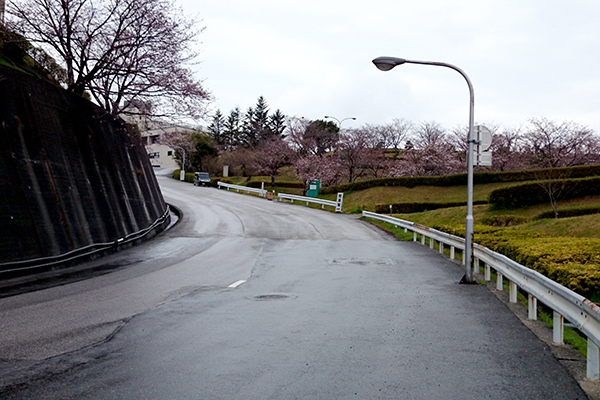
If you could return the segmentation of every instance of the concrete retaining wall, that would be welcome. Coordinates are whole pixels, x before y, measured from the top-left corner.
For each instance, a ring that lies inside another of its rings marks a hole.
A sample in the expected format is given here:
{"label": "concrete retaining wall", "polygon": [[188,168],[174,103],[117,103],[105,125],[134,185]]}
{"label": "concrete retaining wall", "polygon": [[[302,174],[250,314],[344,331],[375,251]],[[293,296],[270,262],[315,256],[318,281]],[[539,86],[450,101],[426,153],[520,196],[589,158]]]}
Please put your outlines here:
{"label": "concrete retaining wall", "polygon": [[0,271],[7,269],[2,263],[56,256],[91,244],[110,242],[148,227],[165,212],[166,206],[139,135],[133,128],[85,100],[36,77],[0,66]]}

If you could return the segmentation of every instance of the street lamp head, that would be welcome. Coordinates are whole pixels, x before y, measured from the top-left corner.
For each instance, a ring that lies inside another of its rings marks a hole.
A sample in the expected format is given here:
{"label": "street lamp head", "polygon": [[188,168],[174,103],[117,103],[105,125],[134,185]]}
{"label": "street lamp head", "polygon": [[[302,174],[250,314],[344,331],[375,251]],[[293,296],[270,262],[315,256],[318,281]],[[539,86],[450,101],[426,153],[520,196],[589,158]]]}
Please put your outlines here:
{"label": "street lamp head", "polygon": [[378,57],[372,61],[378,69],[384,71],[388,71],[395,67],[396,66],[401,65],[407,62],[405,59],[393,57]]}

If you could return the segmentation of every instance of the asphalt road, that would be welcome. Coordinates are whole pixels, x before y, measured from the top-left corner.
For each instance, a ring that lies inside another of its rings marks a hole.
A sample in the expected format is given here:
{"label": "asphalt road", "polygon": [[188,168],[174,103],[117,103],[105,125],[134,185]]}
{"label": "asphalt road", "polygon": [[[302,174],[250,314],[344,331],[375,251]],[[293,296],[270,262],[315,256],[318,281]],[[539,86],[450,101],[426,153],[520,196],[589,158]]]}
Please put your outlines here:
{"label": "asphalt road", "polygon": [[163,236],[141,246],[95,261],[112,268],[113,272],[90,279],[7,298],[0,299],[0,398],[196,399],[585,399],[585,394],[548,349],[483,285],[458,285],[464,269],[423,245],[395,240],[355,216],[341,215],[208,188],[199,188],[167,178],[159,178],[166,200],[183,210],[183,221]]}

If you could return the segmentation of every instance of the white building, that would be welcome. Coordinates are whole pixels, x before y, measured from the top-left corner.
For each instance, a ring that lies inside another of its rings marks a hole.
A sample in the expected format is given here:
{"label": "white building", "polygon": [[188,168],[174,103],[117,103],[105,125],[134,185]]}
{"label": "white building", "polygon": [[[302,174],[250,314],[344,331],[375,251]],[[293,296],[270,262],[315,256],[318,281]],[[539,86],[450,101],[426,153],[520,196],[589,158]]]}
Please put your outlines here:
{"label": "white building", "polygon": [[134,113],[123,118],[129,123],[137,126],[139,130],[144,144],[149,156],[152,166],[159,168],[172,168],[176,169],[180,168],[180,162],[174,158],[175,150],[167,145],[160,143],[160,137],[167,133],[178,132],[187,132],[195,130],[192,126],[181,126],[153,120],[147,115],[150,114],[150,110],[143,102],[133,102],[128,108],[138,111],[143,111],[140,113]]}
{"label": "white building", "polygon": [[168,168],[180,168],[180,164],[174,157],[175,152],[174,149],[166,145],[159,143],[160,136],[168,132],[173,132],[181,130],[188,130],[188,128],[173,126],[167,126],[169,127],[149,129],[141,132],[142,140],[148,153],[151,163],[153,167]]}

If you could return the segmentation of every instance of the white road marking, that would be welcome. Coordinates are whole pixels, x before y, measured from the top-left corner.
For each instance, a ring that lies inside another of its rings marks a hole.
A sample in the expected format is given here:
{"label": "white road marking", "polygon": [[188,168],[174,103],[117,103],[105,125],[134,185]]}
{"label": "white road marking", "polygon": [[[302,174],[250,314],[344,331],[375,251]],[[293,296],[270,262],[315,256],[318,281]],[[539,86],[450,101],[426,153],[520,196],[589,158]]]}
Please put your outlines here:
{"label": "white road marking", "polygon": [[228,286],[228,288],[236,288],[242,284],[246,282],[246,280],[239,280],[235,282]]}

